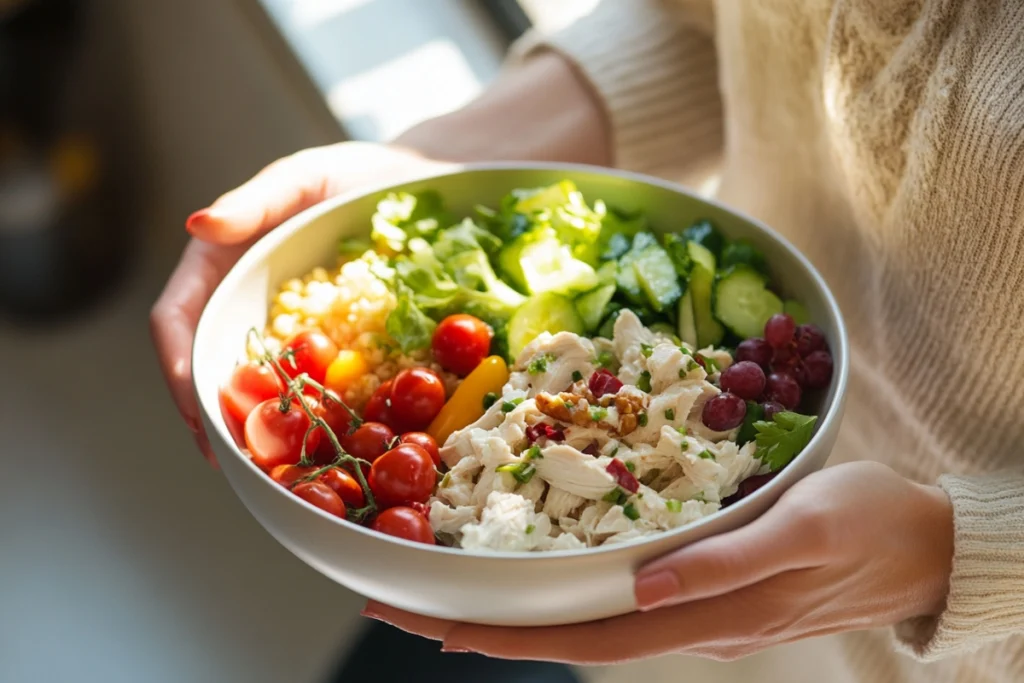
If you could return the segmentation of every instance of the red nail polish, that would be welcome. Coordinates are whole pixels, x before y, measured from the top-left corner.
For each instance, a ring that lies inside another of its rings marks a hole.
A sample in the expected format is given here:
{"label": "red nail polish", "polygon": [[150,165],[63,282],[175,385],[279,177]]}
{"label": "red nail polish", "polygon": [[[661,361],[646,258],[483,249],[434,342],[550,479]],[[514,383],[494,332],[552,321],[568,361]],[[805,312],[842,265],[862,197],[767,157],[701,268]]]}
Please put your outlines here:
{"label": "red nail polish", "polygon": [[204,222],[209,217],[209,209],[204,209],[194,213],[187,218],[185,226],[187,231],[191,234],[195,234],[197,224]]}

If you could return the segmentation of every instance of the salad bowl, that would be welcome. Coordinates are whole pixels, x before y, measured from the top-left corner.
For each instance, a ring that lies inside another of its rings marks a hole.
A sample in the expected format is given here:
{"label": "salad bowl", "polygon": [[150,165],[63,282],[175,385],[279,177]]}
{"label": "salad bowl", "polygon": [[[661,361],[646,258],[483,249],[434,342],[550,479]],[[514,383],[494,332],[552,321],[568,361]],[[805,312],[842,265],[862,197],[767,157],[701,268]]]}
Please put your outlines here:
{"label": "salad bowl", "polygon": [[[507,626],[535,626],[573,623],[610,617],[634,610],[633,574],[642,564],[681,546],[746,525],[766,511],[790,486],[823,466],[836,439],[841,420],[848,375],[848,344],[842,316],[825,282],[805,257],[772,229],[751,218],[669,182],[621,171],[577,165],[529,163],[469,164],[402,183],[335,197],[292,218],[253,245],[229,272],[210,299],[198,325],[193,350],[193,378],[205,429],[222,470],[239,498],[263,527],[293,554],[323,574],[361,595],[419,614],[458,621]],[[681,527],[636,540],[591,548],[542,552],[480,552],[411,542],[340,519],[290,494],[261,471],[237,445],[221,412],[218,391],[229,375],[249,330],[267,325],[269,303],[281,282],[310,271],[335,253],[340,239],[366,237],[378,201],[391,192],[437,191],[456,214],[467,215],[479,204],[494,205],[512,188],[547,186],[569,179],[587,196],[624,211],[643,211],[653,231],[670,230],[704,219],[713,222],[725,236],[754,244],[771,268],[778,291],[799,301],[824,333],[835,365],[830,385],[815,398],[818,419],[812,439],[793,461],[760,489],[722,510]]]}

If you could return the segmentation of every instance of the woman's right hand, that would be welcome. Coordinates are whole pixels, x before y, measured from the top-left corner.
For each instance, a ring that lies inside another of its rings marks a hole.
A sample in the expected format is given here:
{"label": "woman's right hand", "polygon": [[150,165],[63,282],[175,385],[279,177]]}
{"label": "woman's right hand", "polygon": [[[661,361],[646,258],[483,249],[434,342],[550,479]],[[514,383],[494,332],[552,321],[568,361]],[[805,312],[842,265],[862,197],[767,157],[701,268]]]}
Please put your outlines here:
{"label": "woman's right hand", "polygon": [[186,424],[192,432],[200,449],[211,464],[215,464],[214,456],[202,427],[191,379],[191,352],[194,333],[201,313],[212,292],[232,265],[256,239],[299,212],[337,194],[379,184],[398,182],[407,177],[441,169],[444,165],[400,148],[365,143],[347,142],[302,151],[273,163],[246,183],[222,196],[211,205],[189,217],[185,227],[193,238],[186,247],[179,263],[151,312],[151,331],[163,372],[174,400]]}

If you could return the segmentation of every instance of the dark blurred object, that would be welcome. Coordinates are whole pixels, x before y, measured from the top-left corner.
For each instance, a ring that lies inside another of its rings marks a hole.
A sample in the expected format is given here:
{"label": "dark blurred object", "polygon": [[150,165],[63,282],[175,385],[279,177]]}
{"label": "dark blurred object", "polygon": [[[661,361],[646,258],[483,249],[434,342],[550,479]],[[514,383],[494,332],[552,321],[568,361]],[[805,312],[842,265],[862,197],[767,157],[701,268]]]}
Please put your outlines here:
{"label": "dark blurred object", "polygon": [[90,4],[81,0],[0,0],[0,313],[24,321],[51,321],[82,310],[117,281],[127,259],[128,240],[121,208],[111,192],[105,149],[86,112],[70,96],[81,49],[82,16]]}

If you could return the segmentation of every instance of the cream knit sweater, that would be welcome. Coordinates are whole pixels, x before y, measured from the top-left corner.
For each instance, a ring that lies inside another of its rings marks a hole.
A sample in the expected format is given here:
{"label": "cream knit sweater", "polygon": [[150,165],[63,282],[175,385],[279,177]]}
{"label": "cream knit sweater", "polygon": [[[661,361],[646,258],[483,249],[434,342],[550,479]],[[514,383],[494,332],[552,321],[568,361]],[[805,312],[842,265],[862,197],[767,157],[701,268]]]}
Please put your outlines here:
{"label": "cream knit sweater", "polygon": [[[950,494],[955,510],[955,558],[947,610],[937,622],[904,623],[891,632],[840,635],[826,681],[959,683],[1024,681],[1024,481],[1024,0],[604,0],[594,13],[555,36],[524,38],[518,54],[551,45],[575,62],[604,101],[612,122],[617,166],[690,181],[717,163],[722,173],[717,196],[780,229],[817,265],[837,296],[848,323],[853,349],[851,394],[841,436],[831,463],[860,458],[882,461],[913,480],[939,484]],[[759,682],[793,680],[783,671],[761,670]]]}

